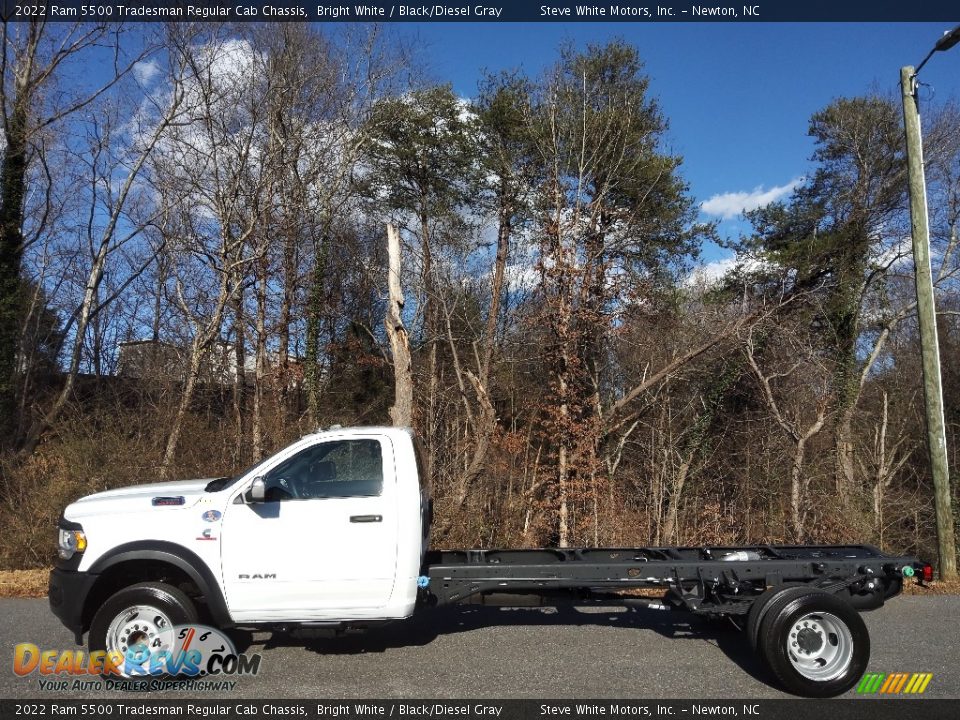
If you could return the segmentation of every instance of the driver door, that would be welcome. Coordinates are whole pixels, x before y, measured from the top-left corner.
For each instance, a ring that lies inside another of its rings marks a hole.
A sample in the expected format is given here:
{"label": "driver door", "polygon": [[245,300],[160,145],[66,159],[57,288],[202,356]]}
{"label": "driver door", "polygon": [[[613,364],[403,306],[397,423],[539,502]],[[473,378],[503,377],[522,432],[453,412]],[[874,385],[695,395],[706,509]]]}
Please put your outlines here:
{"label": "driver door", "polygon": [[327,439],[300,447],[265,470],[262,475],[266,489],[264,502],[248,502],[244,499],[248,481],[224,514],[221,545],[223,580],[231,615],[238,621],[337,619],[376,616],[376,609],[387,604],[392,593],[397,561],[397,499],[392,446],[387,438],[350,436],[342,439]]}

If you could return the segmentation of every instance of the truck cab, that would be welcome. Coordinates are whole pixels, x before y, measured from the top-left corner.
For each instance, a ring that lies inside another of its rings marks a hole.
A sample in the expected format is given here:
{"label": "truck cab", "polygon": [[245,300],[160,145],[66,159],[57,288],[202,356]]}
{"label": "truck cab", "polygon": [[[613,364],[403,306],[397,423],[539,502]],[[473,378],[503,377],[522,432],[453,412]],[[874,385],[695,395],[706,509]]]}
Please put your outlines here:
{"label": "truck cab", "polygon": [[59,565],[51,574],[50,601],[53,610],[80,640],[86,630],[97,629],[96,614],[113,594],[137,582],[163,583],[180,590],[206,619],[220,626],[299,623],[343,623],[404,618],[412,614],[417,598],[417,582],[429,536],[429,496],[420,476],[412,434],[408,429],[386,428],[331,429],[306,436],[233,478],[140,485],[98,493],[78,500],[65,508],[59,530]]}

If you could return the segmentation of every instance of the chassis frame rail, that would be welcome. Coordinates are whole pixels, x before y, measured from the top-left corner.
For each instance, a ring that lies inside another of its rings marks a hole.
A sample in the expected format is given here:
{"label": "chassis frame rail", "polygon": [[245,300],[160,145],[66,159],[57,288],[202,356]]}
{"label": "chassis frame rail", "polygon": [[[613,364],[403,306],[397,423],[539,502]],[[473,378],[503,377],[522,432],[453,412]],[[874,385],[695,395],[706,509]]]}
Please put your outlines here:
{"label": "chassis frame rail", "polygon": [[478,594],[495,593],[520,594],[545,594],[580,591],[588,594],[630,588],[661,587],[669,591],[667,598],[676,608],[707,614],[746,614],[755,597],[769,588],[785,584],[806,584],[835,593],[846,589],[852,598],[862,596],[861,607],[874,607],[901,590],[904,567],[919,567],[919,561],[911,556],[891,556],[870,545],[779,546],[759,545],[728,547],[670,547],[436,551],[427,554],[424,573],[429,579],[428,591],[431,603],[444,604],[459,602]]}

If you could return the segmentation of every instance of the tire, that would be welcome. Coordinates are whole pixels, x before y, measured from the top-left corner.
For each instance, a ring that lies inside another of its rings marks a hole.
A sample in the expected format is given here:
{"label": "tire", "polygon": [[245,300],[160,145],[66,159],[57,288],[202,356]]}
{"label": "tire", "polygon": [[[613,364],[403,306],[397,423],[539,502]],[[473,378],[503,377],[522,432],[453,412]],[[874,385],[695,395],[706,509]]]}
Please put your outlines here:
{"label": "tire", "polygon": [[785,689],[796,695],[819,698],[833,697],[844,693],[856,684],[866,671],[870,654],[869,634],[863,621],[853,607],[841,598],[815,589],[794,588],[783,592],[770,603],[759,629],[759,649],[764,662]]}
{"label": "tire", "polygon": [[[172,629],[174,625],[193,624],[198,621],[197,610],[188,596],[180,590],[167,584],[155,582],[146,582],[130,586],[119,591],[110,597],[95,614],[91,623],[89,635],[90,651],[118,651],[124,653],[136,643],[145,645],[154,642],[167,631],[172,639]],[[130,677],[134,675],[123,671],[121,677]],[[105,677],[117,677],[104,674]]]}
{"label": "tire", "polygon": [[785,584],[770,589],[761,594],[754,602],[749,611],[745,630],[752,649],[758,651],[758,638],[760,625],[772,602],[777,599],[784,597],[784,593],[790,593],[791,597],[797,595],[797,591],[804,591],[803,594],[808,591],[816,591],[816,589],[805,585]]}

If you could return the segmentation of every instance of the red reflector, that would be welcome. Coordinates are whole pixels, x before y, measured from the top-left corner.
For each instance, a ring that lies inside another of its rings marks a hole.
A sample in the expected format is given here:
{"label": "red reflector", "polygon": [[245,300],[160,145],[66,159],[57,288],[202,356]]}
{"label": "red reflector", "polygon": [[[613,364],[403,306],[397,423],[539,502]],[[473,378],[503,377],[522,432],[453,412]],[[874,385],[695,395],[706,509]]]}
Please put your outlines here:
{"label": "red reflector", "polygon": [[932,565],[928,563],[923,563],[921,570],[922,574],[922,578],[924,582],[931,582],[933,579],[933,569]]}

